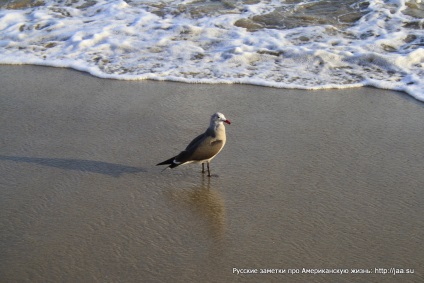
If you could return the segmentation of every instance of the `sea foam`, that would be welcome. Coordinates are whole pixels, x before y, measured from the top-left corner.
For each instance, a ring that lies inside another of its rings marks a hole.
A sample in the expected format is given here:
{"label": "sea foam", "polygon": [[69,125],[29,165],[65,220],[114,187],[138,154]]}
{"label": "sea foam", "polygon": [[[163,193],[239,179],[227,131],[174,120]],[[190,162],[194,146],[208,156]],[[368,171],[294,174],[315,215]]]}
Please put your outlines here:
{"label": "sea foam", "polygon": [[[350,5],[345,12],[333,11],[338,15],[327,22],[320,22],[329,12],[323,12],[328,6],[315,7],[319,1],[298,1],[292,4],[281,1],[231,1],[226,5],[205,1],[142,1],[90,1],[45,1],[38,6],[13,9],[7,4],[0,12],[0,64],[33,64],[74,68],[102,78],[129,80],[153,79],[178,81],[192,83],[240,83],[285,88],[314,89],[372,86],[379,88],[403,91],[424,102],[424,6],[419,0],[363,1],[349,1]],[[307,19],[309,23],[303,24],[303,19]]]}

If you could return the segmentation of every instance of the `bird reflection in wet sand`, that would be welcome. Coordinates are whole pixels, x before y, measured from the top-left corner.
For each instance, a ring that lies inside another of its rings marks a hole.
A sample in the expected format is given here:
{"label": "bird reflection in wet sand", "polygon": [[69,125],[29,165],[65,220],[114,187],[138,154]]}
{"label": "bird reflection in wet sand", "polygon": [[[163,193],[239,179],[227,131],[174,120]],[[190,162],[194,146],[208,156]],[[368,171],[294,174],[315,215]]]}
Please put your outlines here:
{"label": "bird reflection in wet sand", "polygon": [[222,238],[225,231],[226,214],[224,200],[220,193],[211,187],[210,182],[210,178],[206,178],[202,175],[202,184],[188,189],[176,189],[171,191],[171,195],[172,199],[187,206],[195,212],[201,219],[206,221],[209,231],[214,238]]}

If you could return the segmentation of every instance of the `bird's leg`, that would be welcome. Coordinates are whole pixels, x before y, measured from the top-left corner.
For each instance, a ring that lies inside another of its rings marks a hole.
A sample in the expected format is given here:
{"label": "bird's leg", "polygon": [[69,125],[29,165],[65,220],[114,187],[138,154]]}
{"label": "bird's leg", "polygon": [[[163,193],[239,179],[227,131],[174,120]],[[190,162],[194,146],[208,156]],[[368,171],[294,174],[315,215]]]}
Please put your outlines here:
{"label": "bird's leg", "polygon": [[211,177],[209,165],[209,162],[207,162],[208,178],[209,177]]}
{"label": "bird's leg", "polygon": [[202,173],[205,173],[204,164],[203,162],[202,165]]}

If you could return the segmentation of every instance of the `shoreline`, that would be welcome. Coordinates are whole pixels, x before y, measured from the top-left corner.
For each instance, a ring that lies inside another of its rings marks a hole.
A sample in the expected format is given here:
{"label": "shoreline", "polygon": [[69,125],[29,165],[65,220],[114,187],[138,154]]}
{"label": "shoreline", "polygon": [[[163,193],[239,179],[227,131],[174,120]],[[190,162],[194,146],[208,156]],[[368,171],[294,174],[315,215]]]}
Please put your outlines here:
{"label": "shoreline", "polygon": [[[139,282],[140,278],[152,282],[166,282],[172,274],[173,282],[255,282],[259,281],[324,282],[335,279],[333,275],[293,274],[235,274],[233,268],[242,269],[362,268],[373,270],[371,274],[342,274],[338,282],[367,281],[402,282],[421,282],[424,278],[424,251],[420,240],[424,237],[423,190],[424,104],[404,93],[367,87],[354,89],[308,91],[245,85],[214,85],[156,81],[124,81],[96,78],[86,73],[69,69],[34,66],[12,66],[0,65],[0,94],[0,170],[1,174],[0,219],[1,242],[0,273],[6,282],[74,281],[79,282]],[[210,114],[221,111],[233,124],[226,126],[227,144],[211,164],[212,179],[200,174],[201,166],[189,165],[165,171],[154,165],[183,149],[189,141],[208,126]],[[389,276],[374,271],[379,268],[414,269],[414,273]]]}
{"label": "shoreline", "polygon": [[282,87],[272,83],[266,84],[259,84],[249,83],[248,80],[244,82],[215,82],[212,80],[208,80],[195,82],[182,78],[169,79],[157,78],[147,78],[141,79],[125,77],[121,78],[118,78],[112,75],[109,76],[100,74],[94,74],[88,69],[82,69],[77,67],[56,65],[52,64],[34,63],[0,63],[0,66],[17,66],[15,67],[24,66],[32,66],[44,68],[52,68],[65,69],[82,73],[97,79],[114,80],[128,82],[140,82],[145,81],[178,83],[200,85],[207,85],[226,86],[237,85],[257,87],[273,88],[281,90],[308,91],[316,92],[317,91],[339,91],[362,88],[374,88],[378,90],[399,93],[407,96],[420,103],[424,103],[424,101],[418,99],[415,95],[411,94],[404,90],[395,90],[382,87],[378,87],[373,84],[368,84],[358,83],[354,85],[340,86],[327,86],[320,88],[309,88],[298,86],[290,86]]}

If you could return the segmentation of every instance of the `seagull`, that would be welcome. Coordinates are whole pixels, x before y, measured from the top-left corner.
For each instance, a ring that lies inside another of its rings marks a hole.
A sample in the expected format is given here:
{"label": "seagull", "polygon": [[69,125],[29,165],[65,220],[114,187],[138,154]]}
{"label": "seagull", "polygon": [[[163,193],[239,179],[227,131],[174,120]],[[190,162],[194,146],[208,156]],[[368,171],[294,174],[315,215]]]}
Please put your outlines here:
{"label": "seagull", "polygon": [[210,117],[210,124],[206,131],[191,141],[184,151],[181,152],[177,155],[167,160],[157,164],[158,165],[170,165],[163,170],[170,168],[174,168],[180,165],[192,163],[202,163],[202,173],[205,173],[204,166],[205,162],[207,165],[208,177],[211,177],[209,165],[211,161],[223,148],[226,142],[226,136],[224,123],[231,124],[222,113],[217,112]]}

